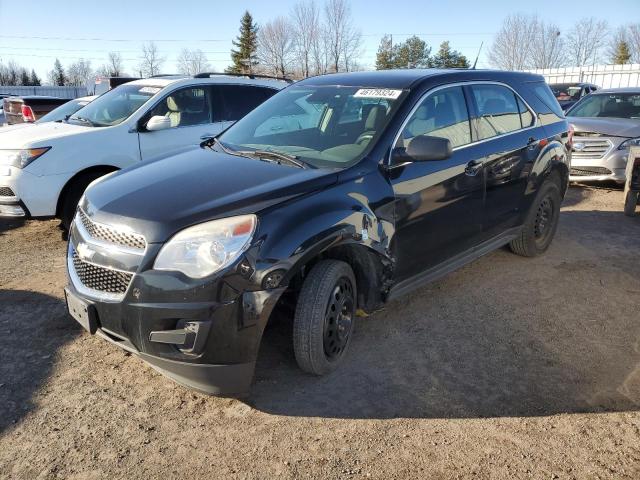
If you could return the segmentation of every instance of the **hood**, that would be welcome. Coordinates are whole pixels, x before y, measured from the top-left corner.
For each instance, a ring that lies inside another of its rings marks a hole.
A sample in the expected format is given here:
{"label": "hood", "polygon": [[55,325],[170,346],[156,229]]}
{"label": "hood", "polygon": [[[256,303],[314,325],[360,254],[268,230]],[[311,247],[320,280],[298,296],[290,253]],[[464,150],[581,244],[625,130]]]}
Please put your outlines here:
{"label": "hood", "polygon": [[4,133],[13,131],[27,127],[32,127],[36,124],[35,123],[27,122],[23,123],[19,123],[10,125],[1,126],[0,131],[0,133]]}
{"label": "hood", "polygon": [[[71,134],[86,132],[97,130],[97,128],[90,127],[60,122],[46,122],[41,124],[35,123],[14,125],[19,128],[0,127],[0,148],[14,149],[31,147],[48,146],[46,143],[53,139]],[[24,128],[27,124],[30,128]]]}
{"label": "hood", "polygon": [[597,133],[609,136],[613,136],[631,138],[640,136],[640,119],[629,119],[605,117],[569,117],[566,118],[568,122],[573,125],[576,132],[584,132]]}
{"label": "hood", "polygon": [[94,221],[112,225],[125,225],[144,235],[149,243],[163,242],[178,231],[188,226],[218,218],[248,213],[254,213],[291,198],[323,188],[337,181],[337,172],[325,169],[305,169],[220,153],[207,149],[199,149],[120,171],[92,185],[86,192],[82,207]]}

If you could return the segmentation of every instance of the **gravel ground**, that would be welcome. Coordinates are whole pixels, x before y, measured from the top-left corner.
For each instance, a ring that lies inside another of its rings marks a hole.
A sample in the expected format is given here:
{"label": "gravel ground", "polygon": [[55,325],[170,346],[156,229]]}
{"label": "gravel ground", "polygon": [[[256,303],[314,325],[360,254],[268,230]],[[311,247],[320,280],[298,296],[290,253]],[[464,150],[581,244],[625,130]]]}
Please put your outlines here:
{"label": "gravel ground", "polygon": [[345,366],[333,375],[318,380],[297,370],[289,337],[291,323],[280,317],[267,329],[251,395],[243,400],[208,397],[177,386],[133,357],[82,331],[65,313],[62,288],[65,282],[64,246],[56,220],[0,226],[0,478],[136,479],[161,478],[427,478],[640,479],[640,219],[622,216],[622,191],[603,188],[573,187],[566,198],[557,237],[547,253],[536,259],[519,258],[503,248],[360,321]]}

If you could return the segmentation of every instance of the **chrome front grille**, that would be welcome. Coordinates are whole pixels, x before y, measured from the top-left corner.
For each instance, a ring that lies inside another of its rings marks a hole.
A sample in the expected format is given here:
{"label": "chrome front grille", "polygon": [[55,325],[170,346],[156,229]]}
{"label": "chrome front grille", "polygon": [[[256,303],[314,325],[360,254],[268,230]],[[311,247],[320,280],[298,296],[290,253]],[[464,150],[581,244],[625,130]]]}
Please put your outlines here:
{"label": "chrome front grille", "polygon": [[0,197],[14,197],[15,195],[11,188],[7,187],[0,187]]}
{"label": "chrome front grille", "polygon": [[133,277],[133,274],[96,265],[85,261],[81,259],[73,247],[70,247],[73,269],[78,280],[86,288],[98,292],[103,292],[112,295],[119,296],[123,296],[126,292]]}
{"label": "chrome front grille", "polygon": [[80,209],[78,208],[77,219],[82,225],[90,237],[94,239],[120,246],[138,250],[144,251],[146,247],[146,240],[142,235],[123,231],[110,226],[105,225],[94,222]]}
{"label": "chrome front grille", "polygon": [[572,161],[584,159],[590,160],[603,158],[611,149],[613,145],[609,139],[587,138],[582,137],[574,139],[572,154]]}

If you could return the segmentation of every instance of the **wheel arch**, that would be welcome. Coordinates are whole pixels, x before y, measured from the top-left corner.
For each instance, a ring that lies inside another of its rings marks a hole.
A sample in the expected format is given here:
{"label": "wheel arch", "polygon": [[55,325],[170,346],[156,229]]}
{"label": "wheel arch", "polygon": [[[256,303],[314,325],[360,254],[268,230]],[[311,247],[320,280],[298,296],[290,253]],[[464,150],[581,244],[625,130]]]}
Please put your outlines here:
{"label": "wheel arch", "polygon": [[67,193],[71,187],[80,177],[91,174],[100,174],[105,175],[121,168],[111,165],[97,165],[79,171],[68,180],[62,188],[58,196],[56,208],[56,216],[60,216],[62,206]]}

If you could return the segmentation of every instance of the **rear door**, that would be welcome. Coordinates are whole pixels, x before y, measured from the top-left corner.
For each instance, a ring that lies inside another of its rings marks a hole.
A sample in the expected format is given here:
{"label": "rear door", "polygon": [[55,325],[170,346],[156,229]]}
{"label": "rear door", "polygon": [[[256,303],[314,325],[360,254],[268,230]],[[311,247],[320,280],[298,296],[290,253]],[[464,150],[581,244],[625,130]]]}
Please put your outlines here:
{"label": "rear door", "polygon": [[408,163],[390,167],[390,179],[395,195],[395,208],[396,230],[394,241],[394,251],[397,259],[396,280],[400,281],[410,278],[462,253],[478,243],[478,238],[481,233],[481,224],[484,181],[481,168],[484,152],[473,143],[472,129],[463,87],[453,86],[439,89],[427,94],[406,120],[396,144],[395,148],[405,148],[412,139],[419,135],[427,135],[448,138],[453,146],[453,155],[446,160]]}
{"label": "rear door", "polygon": [[483,239],[488,239],[498,235],[518,223],[529,175],[534,162],[538,157],[542,147],[546,142],[546,136],[542,126],[536,126],[536,119],[534,113],[514,91],[505,85],[493,83],[474,84],[467,87],[471,101],[472,119],[477,134],[479,154],[485,158],[483,167],[486,184],[485,203],[483,219]]}
{"label": "rear door", "polygon": [[277,90],[265,87],[250,85],[226,85],[216,85],[212,87],[214,97],[219,108],[214,111],[215,119],[223,123],[223,128],[227,128],[258,106],[277,92]]}
{"label": "rear door", "polygon": [[[140,121],[141,128],[139,134],[141,160],[147,160],[176,154],[189,149],[198,147],[204,138],[210,137],[222,131],[223,127],[222,122],[215,121],[211,91],[207,85],[200,85],[180,88],[175,90],[164,97],[150,109]],[[158,131],[144,131],[144,124],[153,116],[164,116],[171,119],[171,128]]]}

